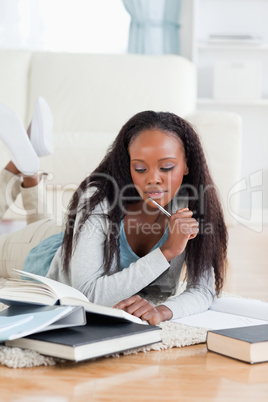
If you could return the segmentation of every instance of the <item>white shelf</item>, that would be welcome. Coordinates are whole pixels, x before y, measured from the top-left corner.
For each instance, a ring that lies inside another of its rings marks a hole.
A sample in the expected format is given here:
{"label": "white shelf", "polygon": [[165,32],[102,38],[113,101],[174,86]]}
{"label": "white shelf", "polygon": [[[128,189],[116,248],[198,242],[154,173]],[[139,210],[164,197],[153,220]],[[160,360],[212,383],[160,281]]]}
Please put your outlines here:
{"label": "white shelf", "polygon": [[214,44],[206,42],[199,42],[196,47],[200,50],[244,50],[249,51],[247,50],[254,51],[267,51],[268,49],[268,44],[252,45],[254,44],[235,44],[229,43],[223,44],[225,43]]}
{"label": "white shelf", "polygon": [[197,103],[197,104],[202,105],[211,105],[219,106],[223,105],[228,106],[268,106],[268,98],[264,98],[259,100],[253,101],[247,101],[223,100],[218,100],[211,98],[198,98]]}

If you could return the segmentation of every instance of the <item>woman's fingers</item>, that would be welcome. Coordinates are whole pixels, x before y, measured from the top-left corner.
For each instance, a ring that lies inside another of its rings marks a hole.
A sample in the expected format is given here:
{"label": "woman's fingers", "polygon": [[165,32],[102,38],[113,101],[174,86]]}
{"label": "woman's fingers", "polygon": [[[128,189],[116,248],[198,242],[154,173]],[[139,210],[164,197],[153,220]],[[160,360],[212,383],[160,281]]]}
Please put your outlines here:
{"label": "woman's fingers", "polygon": [[122,301],[113,307],[124,310],[130,314],[140,316],[143,312],[147,311],[147,307],[145,307],[149,302],[138,295],[135,295],[131,297]]}
{"label": "woman's fingers", "polygon": [[194,239],[197,235],[199,230],[197,229],[196,233],[193,233],[189,236],[189,240]]}
{"label": "woman's fingers", "polygon": [[177,256],[181,254],[185,249],[189,240],[195,238],[198,233],[198,228],[199,224],[197,220],[193,216],[193,212],[188,209],[189,208],[185,208],[178,211],[170,217],[169,226],[169,233],[167,241],[160,248],[160,249],[168,261],[170,261]]}
{"label": "woman's fingers", "polygon": [[186,236],[189,235],[197,233],[198,231],[199,224],[197,220],[193,218],[189,218],[183,217],[185,218],[179,217],[175,217],[173,220],[173,224],[171,230],[174,233],[186,235]]}
{"label": "woman's fingers", "polygon": [[128,313],[133,315],[142,319],[146,319],[156,314],[157,314],[157,310],[145,299],[142,298],[138,295],[136,295],[122,301],[113,307],[121,309],[127,312]]}
{"label": "woman's fingers", "polygon": [[182,208],[184,209],[177,210],[175,214],[171,215],[173,216],[182,217],[191,217],[193,214],[193,212],[187,208]]}
{"label": "woman's fingers", "polygon": [[143,299],[140,296],[136,295],[135,295],[131,297],[123,300],[114,306],[114,308],[123,309],[123,310],[128,307],[130,306],[137,301]]}

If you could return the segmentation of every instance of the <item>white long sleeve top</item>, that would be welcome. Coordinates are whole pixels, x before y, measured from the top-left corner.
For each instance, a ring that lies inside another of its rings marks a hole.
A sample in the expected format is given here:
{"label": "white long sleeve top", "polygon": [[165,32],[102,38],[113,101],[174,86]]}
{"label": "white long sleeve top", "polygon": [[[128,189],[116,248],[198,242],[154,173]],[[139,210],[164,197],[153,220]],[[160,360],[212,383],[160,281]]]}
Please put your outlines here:
{"label": "white long sleeve top", "polygon": [[[159,248],[157,248],[122,270],[117,271],[117,262],[115,257],[108,276],[104,270],[104,245],[108,230],[108,221],[105,216],[108,206],[108,202],[104,201],[94,209],[93,213],[85,223],[79,236],[78,241],[73,253],[68,271],[63,266],[60,246],[53,259],[47,277],[69,285],[81,291],[91,302],[108,306],[113,306],[122,300],[138,294],[157,305],[166,305],[173,312],[173,318],[178,318],[207,310],[213,301],[214,295],[214,277],[213,268],[203,274],[197,285],[192,286],[191,272],[187,272],[187,285],[185,291],[176,295],[182,272],[185,257],[184,253],[168,262]],[[77,215],[76,224],[79,218]],[[178,205],[174,208],[178,210]]]}

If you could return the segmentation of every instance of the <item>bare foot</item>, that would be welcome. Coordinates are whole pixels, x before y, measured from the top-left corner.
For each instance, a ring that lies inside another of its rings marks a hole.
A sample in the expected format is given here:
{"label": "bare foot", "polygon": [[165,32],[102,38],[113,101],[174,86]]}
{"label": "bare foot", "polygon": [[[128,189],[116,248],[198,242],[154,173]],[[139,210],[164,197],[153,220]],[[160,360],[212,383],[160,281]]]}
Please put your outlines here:
{"label": "bare foot", "polygon": [[39,177],[38,173],[33,174],[35,175],[29,176],[23,175],[17,168],[13,162],[11,161],[6,165],[5,170],[6,170],[16,175],[23,177],[23,187],[27,188],[35,186],[39,183]]}
{"label": "bare foot", "polygon": [[21,173],[17,168],[13,162],[11,161],[5,166],[5,170],[6,170],[16,175],[20,175]]}

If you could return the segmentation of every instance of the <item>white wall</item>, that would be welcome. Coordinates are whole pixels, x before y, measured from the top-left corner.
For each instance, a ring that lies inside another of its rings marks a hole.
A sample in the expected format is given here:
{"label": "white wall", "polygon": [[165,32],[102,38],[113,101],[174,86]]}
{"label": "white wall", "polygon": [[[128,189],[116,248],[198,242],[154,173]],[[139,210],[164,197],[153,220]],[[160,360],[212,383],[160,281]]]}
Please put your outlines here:
{"label": "white wall", "polygon": [[34,50],[77,52],[102,53],[122,53],[127,52],[129,23],[130,17],[125,8],[121,0],[0,0],[0,48],[20,48]]}

